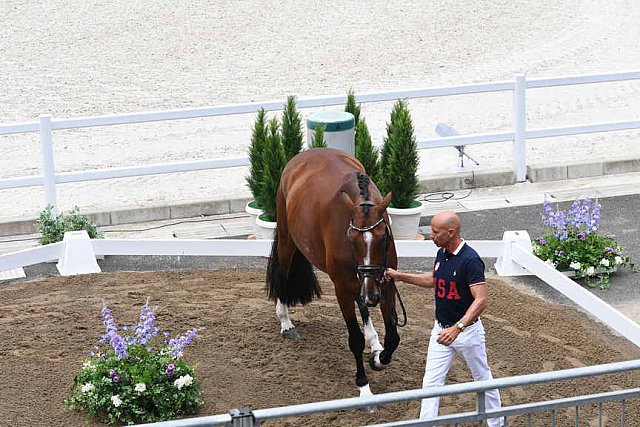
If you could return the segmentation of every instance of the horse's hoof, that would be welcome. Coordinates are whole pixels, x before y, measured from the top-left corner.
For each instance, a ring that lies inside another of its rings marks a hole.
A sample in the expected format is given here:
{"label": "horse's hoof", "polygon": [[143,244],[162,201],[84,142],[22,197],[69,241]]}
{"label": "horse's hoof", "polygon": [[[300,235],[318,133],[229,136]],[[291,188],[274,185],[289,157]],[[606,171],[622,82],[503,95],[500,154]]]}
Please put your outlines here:
{"label": "horse's hoof", "polygon": [[382,364],[380,360],[380,355],[381,351],[375,351],[370,354],[369,360],[370,368],[376,371],[380,371],[384,369],[385,365]]}
{"label": "horse's hoof", "polygon": [[297,340],[300,338],[300,334],[298,333],[297,329],[293,328],[283,331],[282,332],[282,336],[286,339],[293,340]]}
{"label": "horse's hoof", "polygon": [[361,408],[361,410],[366,413],[374,413],[378,411],[377,406],[368,406]]}

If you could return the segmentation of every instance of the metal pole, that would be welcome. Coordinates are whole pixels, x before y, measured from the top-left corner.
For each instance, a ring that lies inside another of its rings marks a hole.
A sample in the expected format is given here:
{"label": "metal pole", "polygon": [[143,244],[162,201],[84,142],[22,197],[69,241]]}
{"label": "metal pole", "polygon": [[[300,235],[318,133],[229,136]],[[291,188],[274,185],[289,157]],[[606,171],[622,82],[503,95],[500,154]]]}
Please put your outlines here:
{"label": "metal pole", "polygon": [[231,416],[231,427],[259,427],[260,423],[256,421],[254,416],[252,412],[249,408],[235,408],[229,411],[229,413]]}
{"label": "metal pole", "polygon": [[515,136],[513,144],[513,152],[517,182],[523,182],[526,178],[526,138],[525,134],[526,130],[526,77],[522,74],[515,75],[515,85],[513,97],[514,119]]}
{"label": "metal pole", "polygon": [[53,148],[52,131],[51,116],[47,115],[42,115],[40,118],[40,132],[42,152],[43,168],[45,201],[46,205],[50,205],[54,208],[53,211],[57,213],[56,187],[55,186],[55,172]]}

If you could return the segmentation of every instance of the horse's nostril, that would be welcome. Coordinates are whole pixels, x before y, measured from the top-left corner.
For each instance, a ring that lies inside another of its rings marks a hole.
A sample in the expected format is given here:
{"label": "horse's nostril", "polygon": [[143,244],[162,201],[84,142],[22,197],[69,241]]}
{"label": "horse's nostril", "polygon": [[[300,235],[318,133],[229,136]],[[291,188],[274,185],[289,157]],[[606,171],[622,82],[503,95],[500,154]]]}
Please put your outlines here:
{"label": "horse's nostril", "polygon": [[365,299],[365,305],[369,307],[375,307],[379,303],[380,299],[379,295],[374,295],[370,297],[368,295]]}

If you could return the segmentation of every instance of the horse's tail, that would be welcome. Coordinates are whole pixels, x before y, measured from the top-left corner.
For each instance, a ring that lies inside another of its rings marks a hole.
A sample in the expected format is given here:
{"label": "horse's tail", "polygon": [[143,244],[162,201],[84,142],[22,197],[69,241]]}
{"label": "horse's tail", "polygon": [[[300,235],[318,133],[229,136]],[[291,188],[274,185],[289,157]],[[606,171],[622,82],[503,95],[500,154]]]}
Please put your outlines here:
{"label": "horse's tail", "polygon": [[[315,297],[320,297],[321,291],[319,284],[312,265],[295,246],[290,240],[291,247],[290,249],[293,253],[289,266],[281,266],[278,248],[278,231],[276,228],[275,235],[267,268],[267,275],[266,279],[268,291],[268,298],[275,301],[277,299],[288,306],[292,306],[298,304],[307,304]],[[286,278],[282,271],[290,271]]]}

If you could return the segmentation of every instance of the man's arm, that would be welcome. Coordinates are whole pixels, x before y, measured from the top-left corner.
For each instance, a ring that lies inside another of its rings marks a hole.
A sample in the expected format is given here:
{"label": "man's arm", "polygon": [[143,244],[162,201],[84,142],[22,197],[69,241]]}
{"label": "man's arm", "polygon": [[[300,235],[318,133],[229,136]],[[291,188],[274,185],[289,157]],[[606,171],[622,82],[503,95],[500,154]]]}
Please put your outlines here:
{"label": "man's arm", "polygon": [[468,325],[478,318],[488,305],[488,296],[487,287],[486,283],[471,286],[470,291],[474,298],[474,301],[468,309],[465,314],[460,320],[465,326]]}
{"label": "man's arm", "polygon": [[429,288],[434,287],[433,272],[419,273],[412,273],[400,272],[391,268],[387,268],[385,272],[385,277],[415,285],[420,287]]}
{"label": "man's arm", "polygon": [[[479,317],[488,304],[488,296],[486,283],[482,283],[471,287],[470,289],[471,293],[475,299],[464,315],[459,321],[467,326]],[[443,345],[450,345],[457,337],[460,333],[460,331],[456,325],[442,330],[438,335],[437,342]]]}

